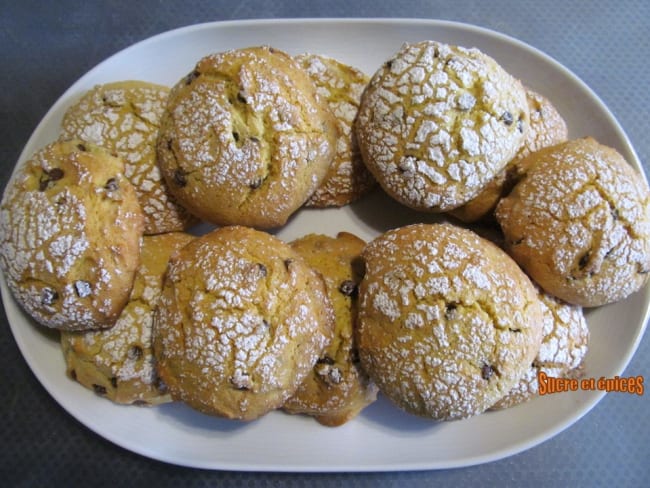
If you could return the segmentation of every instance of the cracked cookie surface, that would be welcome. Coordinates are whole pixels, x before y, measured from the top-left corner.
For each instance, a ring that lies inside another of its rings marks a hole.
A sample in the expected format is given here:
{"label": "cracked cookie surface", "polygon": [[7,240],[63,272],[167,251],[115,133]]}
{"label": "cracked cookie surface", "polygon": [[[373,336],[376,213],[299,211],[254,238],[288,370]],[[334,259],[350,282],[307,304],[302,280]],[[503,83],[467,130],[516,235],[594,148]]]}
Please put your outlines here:
{"label": "cracked cookie surface", "polygon": [[196,219],[177,203],[169,191],[157,164],[155,143],[157,138],[161,116],[165,107],[169,91],[167,87],[143,81],[131,80],[99,85],[85,93],[80,100],[67,110],[62,120],[61,139],[77,138],[102,147],[122,157],[125,162],[125,175],[134,186],[145,217],[145,235],[184,230],[196,223]]}
{"label": "cracked cookie surface", "polygon": [[316,365],[310,374],[300,386],[296,394],[283,405],[284,411],[311,415],[322,424],[330,426],[341,425],[353,418],[368,405],[376,400],[377,388],[362,369],[359,362],[355,336],[357,309],[358,285],[363,275],[363,266],[360,260],[360,255],[365,246],[365,242],[352,234],[342,231],[335,238],[323,235],[311,234],[291,242],[291,247],[303,257],[305,261],[323,276],[329,297],[334,309],[335,325],[333,339],[319,358]]}
{"label": "cracked cookie surface", "polygon": [[490,409],[499,409],[508,408],[529,400],[539,393],[538,373],[543,372],[550,377],[563,378],[581,377],[583,361],[588,350],[589,330],[581,307],[568,304],[539,289],[539,296],[544,316],[543,337],[539,352],[528,370],[518,384],[494,405]]}
{"label": "cracked cookie surface", "polygon": [[387,232],[370,243],[363,253],[367,271],[359,289],[359,314],[358,345],[362,365],[384,394],[406,411],[429,418],[447,420],[468,417],[485,411],[515,386],[538,353],[542,337],[542,310],[534,286],[511,258],[495,245],[472,232],[449,224],[416,224]]}
{"label": "cracked cookie surface", "polygon": [[159,375],[168,387],[172,397],[208,414],[244,420],[251,420],[279,407],[294,393],[313,367],[332,337],[334,317],[323,280],[288,245],[269,234],[244,227],[235,226],[221,228],[197,238],[171,258],[154,321],[154,351]]}
{"label": "cracked cookie surface", "polygon": [[17,170],[6,188],[0,208],[0,264],[9,287],[17,301],[36,321],[47,327],[63,330],[86,330],[110,327],[114,324],[128,299],[139,260],[139,248],[143,231],[143,215],[134,190],[124,174],[124,161],[111,155],[102,148],[77,140],[52,143],[39,150]]}
{"label": "cracked cookie surface", "polygon": [[634,170],[617,151],[601,144],[592,138],[583,138],[565,142],[530,154],[527,162],[529,169],[526,175],[497,206],[496,217],[504,233],[506,249],[530,276],[546,291],[570,303],[587,307],[599,306],[621,300],[642,287],[647,281],[650,270],[650,192],[644,177]]}
{"label": "cracked cookie surface", "polygon": [[254,47],[212,54],[199,60],[194,70],[173,87],[163,118],[157,146],[161,170],[173,193],[191,212],[205,220],[220,225],[244,225],[259,228],[273,228],[284,224],[290,215],[302,205],[323,181],[334,156],[337,133],[335,118],[325,103],[318,97],[309,76],[289,55],[270,47]]}
{"label": "cracked cookie surface", "polygon": [[309,207],[318,207],[343,206],[359,199],[375,186],[376,181],[363,162],[353,128],[353,124],[358,111],[361,96],[369,80],[368,76],[359,70],[329,57],[313,54],[302,54],[294,57],[302,68],[306,70],[315,85],[317,94],[323,98],[336,118],[339,135],[336,142],[336,153],[325,179],[305,204]]}
{"label": "cracked cookie surface", "polygon": [[117,403],[126,404],[153,405],[171,401],[164,385],[159,379],[154,367],[151,337],[154,311],[161,292],[163,279],[169,257],[195,237],[178,231],[152,236],[144,236],[141,248],[141,262],[136,272],[134,283],[129,300],[114,326],[106,330],[79,332],[61,332],[61,342],[68,376],[98,394]]}
{"label": "cracked cookie surface", "polygon": [[355,128],[364,161],[386,192],[405,205],[420,210],[438,212],[451,210],[471,200],[501,170],[520,148],[529,124],[529,115],[525,92],[520,82],[508,74],[491,58],[478,50],[452,46],[432,41],[407,44],[375,73],[363,95]]}
{"label": "cracked cookie surface", "polygon": [[506,167],[497,174],[476,197],[464,205],[451,211],[450,214],[464,222],[469,223],[475,222],[491,214],[501,198],[506,195],[512,188],[525,174],[528,169],[528,160],[526,156],[535,151],[566,141],[568,136],[568,131],[566,123],[559,112],[548,99],[536,92],[526,88],[526,94],[530,116],[530,125],[525,134],[524,143],[513,158],[507,163]]}

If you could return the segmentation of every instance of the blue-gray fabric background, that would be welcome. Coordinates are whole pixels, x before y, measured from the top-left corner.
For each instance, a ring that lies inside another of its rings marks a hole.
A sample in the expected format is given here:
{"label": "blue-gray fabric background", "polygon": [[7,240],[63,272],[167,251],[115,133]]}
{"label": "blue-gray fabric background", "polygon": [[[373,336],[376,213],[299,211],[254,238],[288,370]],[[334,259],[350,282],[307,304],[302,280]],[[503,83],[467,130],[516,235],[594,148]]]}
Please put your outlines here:
{"label": "blue-gray fabric background", "polygon": [[[0,189],[4,187],[23,146],[46,111],[73,82],[102,60],[137,41],[167,30],[199,22],[251,18],[332,17],[404,17],[455,20],[493,29],[529,43],[567,66],[597,93],[622,124],[647,171],[649,158],[650,68],[648,49],[650,42],[650,3],[646,0],[596,1],[404,1],[370,0],[314,2],[292,2],[283,0],[166,2],[153,0],[111,1],[0,1],[0,165]],[[160,463],[123,450],[89,431],[60,408],[33,376],[15,344],[2,309],[0,329],[0,486],[57,486],[233,486],[258,487],[281,486],[301,487],[346,486],[360,487],[461,485],[469,486],[649,486],[650,394],[640,396],[611,392],[589,414],[567,430],[535,448],[497,462],[457,470],[372,474],[275,474],[193,470]],[[650,338],[644,337],[625,374],[650,375]]]}

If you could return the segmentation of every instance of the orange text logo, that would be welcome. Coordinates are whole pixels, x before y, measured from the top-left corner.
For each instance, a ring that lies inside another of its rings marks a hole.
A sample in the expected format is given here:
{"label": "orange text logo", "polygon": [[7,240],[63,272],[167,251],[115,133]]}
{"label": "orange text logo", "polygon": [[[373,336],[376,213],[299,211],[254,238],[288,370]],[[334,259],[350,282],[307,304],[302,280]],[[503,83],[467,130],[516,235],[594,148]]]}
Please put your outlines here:
{"label": "orange text logo", "polygon": [[544,371],[538,371],[538,385],[539,394],[542,395],[561,392],[583,390],[595,390],[611,392],[621,392],[640,395],[644,394],[644,380],[643,376],[622,377],[616,376],[612,378],[601,377],[597,379],[594,377],[578,379],[574,378],[561,378],[549,376]]}

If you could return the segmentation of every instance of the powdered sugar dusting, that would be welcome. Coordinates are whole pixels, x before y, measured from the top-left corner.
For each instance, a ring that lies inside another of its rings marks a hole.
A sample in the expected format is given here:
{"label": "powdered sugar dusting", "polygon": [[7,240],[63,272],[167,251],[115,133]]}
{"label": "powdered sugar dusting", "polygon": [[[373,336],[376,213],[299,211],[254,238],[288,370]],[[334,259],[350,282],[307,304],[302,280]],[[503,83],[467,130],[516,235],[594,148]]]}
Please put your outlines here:
{"label": "powdered sugar dusting", "polygon": [[[68,364],[68,368],[79,381],[88,376],[93,377],[93,383],[104,387],[108,398],[119,403],[132,403],[137,402],[158,403],[165,400],[162,396],[164,392],[154,366],[152,347],[152,332],[154,311],[162,290],[163,277],[167,267],[168,257],[193,239],[192,235],[180,233],[169,233],[161,235],[144,237],[141,251],[142,261],[136,273],[133,289],[128,302],[114,326],[106,330],[77,333],[62,333],[61,340]],[[79,368],[86,370],[83,377]],[[85,384],[88,388],[93,385]]]}
{"label": "powdered sugar dusting", "polygon": [[336,154],[325,179],[307,202],[307,206],[321,207],[334,205],[339,206],[356,200],[373,186],[374,179],[365,166],[360,155],[356,137],[352,130],[353,122],[356,117],[362,93],[370,78],[357,69],[326,57],[313,54],[303,54],[294,57],[307,72],[314,83],[318,94],[325,101],[335,116],[339,133],[336,148]]}
{"label": "powdered sugar dusting", "polygon": [[98,145],[123,157],[126,163],[125,174],[136,190],[142,208],[145,214],[145,232],[149,234],[182,230],[186,227],[189,217],[183,209],[178,206],[168,192],[157,163],[155,146],[161,117],[167,100],[169,88],[145,82],[129,81],[99,85],[90,90],[74,105],[68,109],[62,122],[61,135],[63,139],[78,138],[86,142]]}
{"label": "powdered sugar dusting", "polygon": [[[242,228],[223,228],[201,237],[188,246],[169,266],[165,288],[156,317],[157,353],[162,369],[161,375],[174,395],[205,411],[237,418],[253,418],[281,405],[297,388],[331,338],[331,313],[322,283],[314,273],[306,268],[293,252],[271,236]],[[178,301],[181,296],[186,300],[185,304]],[[232,247],[231,242],[238,242],[238,247]],[[295,350],[300,343],[300,354]]]}
{"label": "powdered sugar dusting", "polygon": [[491,408],[498,409],[506,408],[529,400],[538,394],[539,390],[538,377],[539,372],[543,372],[550,376],[557,378],[579,376],[578,369],[582,364],[588,350],[589,330],[581,307],[571,305],[563,302],[540,290],[539,296],[544,316],[543,339],[538,353],[530,368],[514,388]]}
{"label": "powdered sugar dusting", "polygon": [[390,231],[370,243],[364,252],[367,273],[360,290],[360,352],[363,364],[384,393],[411,412],[440,419],[465,417],[485,410],[516,383],[537,353],[542,332],[541,309],[532,284],[504,253],[471,232],[445,224],[433,225],[419,224]]}
{"label": "powdered sugar dusting", "polygon": [[528,111],[524,88],[490,58],[477,50],[451,46],[430,41],[407,44],[375,74],[362,100],[357,125],[360,145],[366,163],[385,189],[402,203],[417,209],[443,211],[458,207],[472,198],[504,167],[523,143],[523,135],[528,124]]}
{"label": "powdered sugar dusting", "polygon": [[[589,138],[567,142],[538,152],[531,156],[535,160],[527,175],[497,207],[497,217],[505,234],[509,251],[546,290],[569,302],[585,306],[601,305],[623,298],[639,288],[646,282],[650,268],[650,192],[645,181],[615,151]],[[535,263],[542,263],[543,269],[537,267]]]}
{"label": "powdered sugar dusting", "polygon": [[[84,329],[105,327],[112,324],[128,294],[138,259],[137,251],[141,230],[142,216],[133,192],[126,181],[121,189],[123,162],[98,149],[78,148],[78,141],[51,144],[38,152],[15,175],[6,190],[0,211],[0,261],[9,286],[17,300],[40,324],[61,329]],[[108,192],[104,187],[110,178],[118,187]],[[105,234],[127,229],[121,236]],[[119,245],[112,239],[120,239]]]}
{"label": "powdered sugar dusting", "polygon": [[[162,166],[175,193],[194,213],[214,223],[234,223],[265,227],[283,224],[287,217],[309,197],[323,179],[335,150],[334,118],[316,98],[307,74],[302,72],[292,59],[273,50],[252,48],[212,54],[200,60],[194,72],[177,84],[172,90],[158,148]],[[183,175],[182,184],[178,183],[179,174]]]}

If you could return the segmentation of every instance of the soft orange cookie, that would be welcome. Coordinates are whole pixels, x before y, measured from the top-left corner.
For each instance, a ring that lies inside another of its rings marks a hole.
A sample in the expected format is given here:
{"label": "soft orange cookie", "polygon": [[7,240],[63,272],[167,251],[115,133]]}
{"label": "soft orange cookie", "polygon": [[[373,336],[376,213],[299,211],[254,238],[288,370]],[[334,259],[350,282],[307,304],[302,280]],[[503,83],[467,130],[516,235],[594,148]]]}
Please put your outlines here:
{"label": "soft orange cookie", "polygon": [[533,153],[527,156],[529,168],[525,176],[497,206],[496,217],[504,233],[506,249],[530,276],[546,291],[569,303],[587,307],[597,306],[621,300],[639,289],[647,282],[650,269],[650,190],[643,175],[634,170],[615,149],[600,144],[591,137],[568,141]]}
{"label": "soft orange cookie", "polygon": [[376,400],[377,388],[362,369],[358,357],[355,335],[357,312],[357,287],[363,274],[360,256],[366,242],[349,233],[341,232],[334,238],[322,235],[310,234],[292,242],[291,247],[303,257],[305,261],[323,276],[327,288],[327,292],[334,309],[335,321],[335,329],[332,341],[322,354],[312,372],[301,385],[295,395],[284,404],[283,409],[291,413],[301,413],[311,415],[322,424],[330,426],[339,426],[353,418],[368,405]]}
{"label": "soft orange cookie", "polygon": [[158,373],[168,387],[172,397],[208,414],[243,420],[251,420],[283,405],[295,392],[310,372],[332,338],[334,317],[323,279],[288,245],[267,233],[239,226],[219,228],[194,240],[171,258],[154,322],[154,351]]}
{"label": "soft orange cookie", "polygon": [[128,300],[138,264],[144,219],[135,191],[124,174],[124,161],[99,147],[77,140],[54,142],[38,151],[19,168],[6,188],[0,209],[0,264],[8,285],[18,303],[38,322],[48,327],[64,330],[86,330],[110,327],[114,324]]}

